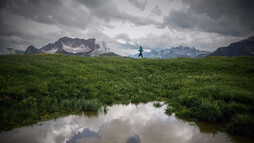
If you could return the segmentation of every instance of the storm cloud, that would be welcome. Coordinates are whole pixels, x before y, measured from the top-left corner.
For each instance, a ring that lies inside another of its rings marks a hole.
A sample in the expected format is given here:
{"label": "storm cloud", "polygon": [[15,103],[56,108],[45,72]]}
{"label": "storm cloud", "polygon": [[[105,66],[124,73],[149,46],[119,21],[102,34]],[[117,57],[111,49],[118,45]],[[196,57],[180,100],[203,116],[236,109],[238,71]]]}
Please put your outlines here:
{"label": "storm cloud", "polygon": [[40,23],[49,24],[68,26],[81,28],[85,28],[91,19],[87,12],[81,9],[77,8],[73,5],[68,7],[64,5],[62,1],[56,0],[8,0],[7,4],[7,9],[10,13],[24,17]]}
{"label": "storm cloud", "polygon": [[147,4],[147,0],[141,1],[143,0],[129,0],[129,2],[137,8],[142,11],[144,10]]}
{"label": "storm cloud", "polygon": [[[145,48],[152,49],[162,49],[180,45],[194,47],[198,49],[212,51],[221,46],[226,46],[231,43],[254,35],[254,21],[253,17],[254,9],[254,1],[250,0],[154,0],[61,0],[0,0],[0,53],[3,53],[5,48],[12,48],[21,50],[25,50],[30,45],[34,45],[39,48],[64,36],[83,38],[85,39],[92,38],[96,38],[97,40],[106,41],[111,50],[121,55],[134,54],[132,49],[141,45]],[[128,46],[123,44],[129,44]],[[131,47],[130,49],[125,47]]]}
{"label": "storm cloud", "polygon": [[161,10],[160,10],[158,5],[156,5],[152,10],[151,12],[152,14],[160,16],[161,14]]}
{"label": "storm cloud", "polygon": [[252,18],[254,11],[254,1],[250,0],[193,0],[183,0],[183,4],[189,7],[186,11],[175,11],[171,12],[168,16],[165,16],[164,20],[165,24],[169,26],[173,26],[185,29],[194,29],[202,31],[213,32],[226,35],[240,36],[241,35],[252,35],[254,30],[254,19]]}

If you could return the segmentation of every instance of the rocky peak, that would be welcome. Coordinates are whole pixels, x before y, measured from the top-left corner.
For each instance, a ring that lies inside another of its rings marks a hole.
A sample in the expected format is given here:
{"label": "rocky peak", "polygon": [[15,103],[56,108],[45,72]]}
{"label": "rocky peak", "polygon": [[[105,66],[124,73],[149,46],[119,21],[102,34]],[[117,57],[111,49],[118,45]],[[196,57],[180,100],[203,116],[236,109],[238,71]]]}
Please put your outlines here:
{"label": "rocky peak", "polygon": [[40,54],[45,53],[39,49],[38,49],[32,45],[31,45],[26,49],[25,54]]}

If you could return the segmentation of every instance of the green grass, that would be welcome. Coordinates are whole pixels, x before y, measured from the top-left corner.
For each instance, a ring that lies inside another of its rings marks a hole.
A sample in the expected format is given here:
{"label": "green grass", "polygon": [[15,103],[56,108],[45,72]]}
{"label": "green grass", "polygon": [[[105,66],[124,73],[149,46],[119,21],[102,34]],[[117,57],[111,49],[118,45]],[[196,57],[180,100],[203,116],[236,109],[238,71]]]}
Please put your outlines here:
{"label": "green grass", "polygon": [[[58,55],[11,55],[7,56],[0,56],[0,130],[4,130],[22,125],[33,123],[55,114],[60,115],[81,111],[97,111],[102,106],[121,103],[121,104],[136,103],[154,101],[165,101],[169,106],[167,113],[175,112],[178,117],[216,123],[221,122],[228,123],[228,128],[229,132],[240,134],[235,130],[241,122],[250,123],[251,129],[243,135],[248,135],[253,132],[254,94],[254,57],[237,57],[233,58],[219,57],[213,57],[198,59],[185,58],[165,59],[137,59],[117,57],[81,57]],[[242,132],[246,132],[243,128]]]}
{"label": "green grass", "polygon": [[164,105],[158,102],[156,102],[152,105],[156,108],[158,108],[162,106]]}

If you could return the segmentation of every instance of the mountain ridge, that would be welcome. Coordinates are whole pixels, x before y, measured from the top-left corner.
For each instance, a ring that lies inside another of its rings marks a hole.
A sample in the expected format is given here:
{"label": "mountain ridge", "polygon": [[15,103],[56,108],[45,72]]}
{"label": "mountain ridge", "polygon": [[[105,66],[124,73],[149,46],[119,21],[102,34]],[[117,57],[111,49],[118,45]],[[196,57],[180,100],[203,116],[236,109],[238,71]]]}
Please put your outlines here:
{"label": "mountain ridge", "polygon": [[240,56],[254,56],[254,36],[253,36],[243,40],[237,42],[231,43],[229,46],[225,47],[221,47],[217,48],[217,50],[207,56],[225,56],[229,57]]}
{"label": "mountain ridge", "polygon": [[32,45],[28,46],[28,47],[24,53],[27,54],[43,54],[44,52],[42,50],[38,49]]}

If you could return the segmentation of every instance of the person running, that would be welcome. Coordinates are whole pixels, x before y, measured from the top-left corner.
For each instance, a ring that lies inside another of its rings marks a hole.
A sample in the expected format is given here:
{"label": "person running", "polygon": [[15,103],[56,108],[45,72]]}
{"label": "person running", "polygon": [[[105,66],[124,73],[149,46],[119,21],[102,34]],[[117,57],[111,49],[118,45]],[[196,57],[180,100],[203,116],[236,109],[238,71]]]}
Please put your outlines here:
{"label": "person running", "polygon": [[141,53],[137,56],[140,57],[140,55],[143,59],[142,51],[143,53],[143,50],[141,46],[140,47],[139,52]]}

